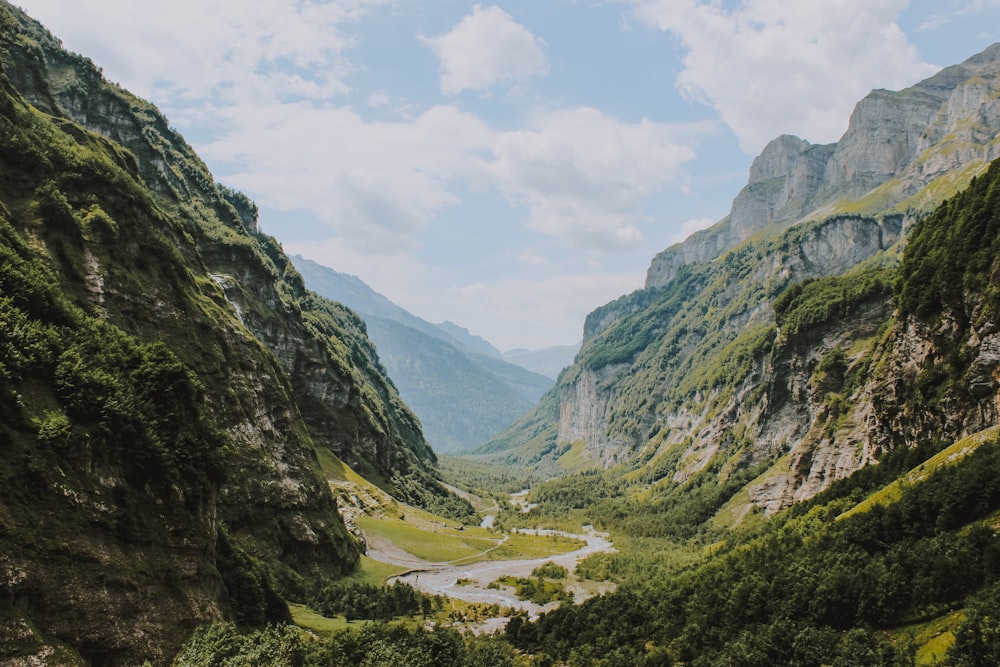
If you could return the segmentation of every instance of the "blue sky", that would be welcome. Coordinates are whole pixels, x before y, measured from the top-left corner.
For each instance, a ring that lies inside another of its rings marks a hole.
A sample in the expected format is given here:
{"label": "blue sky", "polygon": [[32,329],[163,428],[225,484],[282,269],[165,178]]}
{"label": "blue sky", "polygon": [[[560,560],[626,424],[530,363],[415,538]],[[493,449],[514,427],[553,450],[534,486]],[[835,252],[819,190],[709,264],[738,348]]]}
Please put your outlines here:
{"label": "blue sky", "polygon": [[430,321],[453,320],[504,349],[577,343],[587,312],[642,285],[652,256],[726,214],[754,157],[776,135],[790,132],[815,143],[835,142],[846,129],[853,104],[873,88],[901,89],[1000,40],[1000,0],[745,0],[739,3],[692,0],[425,0],[174,0],[169,3],[127,0],[20,0],[19,5],[75,50],[104,68],[105,76],[156,104],[203,157],[219,181],[248,193],[261,207],[261,227],[294,253],[359,277],[395,302]]}

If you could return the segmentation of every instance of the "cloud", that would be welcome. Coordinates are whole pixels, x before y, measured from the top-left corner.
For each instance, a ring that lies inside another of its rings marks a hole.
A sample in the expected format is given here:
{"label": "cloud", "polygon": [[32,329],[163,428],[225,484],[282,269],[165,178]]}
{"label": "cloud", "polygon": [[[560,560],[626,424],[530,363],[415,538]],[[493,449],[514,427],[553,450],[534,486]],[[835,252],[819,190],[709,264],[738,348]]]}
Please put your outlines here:
{"label": "cloud", "polygon": [[434,51],[440,61],[441,75],[440,88],[445,95],[455,95],[465,90],[485,91],[500,83],[508,84],[524,78],[542,74],[547,70],[546,59],[542,50],[544,43],[526,28],[518,23],[506,12],[495,6],[485,8],[476,4],[472,13],[464,18],[449,32],[441,36],[420,38]]}
{"label": "cloud", "polygon": [[487,336],[491,343],[502,349],[521,347],[536,349],[559,344],[568,344],[581,340],[584,317],[598,304],[606,303],[641,287],[645,278],[644,271],[557,271],[528,277],[508,278],[493,276],[464,277],[449,269],[426,264],[412,254],[393,256],[361,256],[340,238],[320,243],[282,243],[287,253],[302,256],[345,273],[358,275],[375,290],[402,307],[430,321],[459,321],[474,334]]}
{"label": "cloud", "polygon": [[284,210],[307,209],[336,230],[357,252],[391,254],[414,249],[414,234],[444,208],[459,202],[448,188],[463,174],[481,170],[481,152],[489,147],[496,133],[476,117],[449,106],[431,107],[412,120],[393,122],[369,122],[347,108],[278,104],[264,107],[225,110],[227,136],[200,148],[200,152],[221,166],[227,183],[254,193],[261,204]]}
{"label": "cloud", "polygon": [[686,54],[675,86],[688,98],[713,106],[738,137],[742,148],[753,155],[778,134],[789,133],[820,143],[836,141],[845,130],[853,105],[873,88],[903,88],[937,71],[926,63],[895,22],[908,1],[832,0],[805,2],[798,0],[744,0],[731,10],[717,1],[685,0],[629,0],[636,16],[646,24],[675,35]]}
{"label": "cloud", "polygon": [[[466,312],[464,324],[474,332],[490,332],[490,342],[502,349],[521,347],[536,349],[556,344],[566,344],[581,340],[583,321],[597,304],[605,303],[641,287],[645,277],[643,272],[625,273],[605,271],[542,276],[537,278],[500,280],[480,285],[469,294],[457,288],[439,297],[448,312]],[[433,305],[427,304],[425,312],[432,312]],[[524,323],[531,323],[528,329]]]}
{"label": "cloud", "polygon": [[692,219],[683,222],[680,228],[669,239],[669,243],[678,243],[683,241],[696,232],[709,227],[717,221],[707,217],[702,218]]}
{"label": "cloud", "polygon": [[628,251],[639,246],[644,238],[638,226],[646,219],[642,209],[643,199],[683,180],[682,165],[696,156],[690,142],[708,129],[704,126],[671,126],[644,119],[637,123],[624,123],[591,107],[546,112],[537,117],[532,128],[503,133],[496,139],[489,171],[511,204],[528,208],[527,226],[534,231],[558,238],[568,245],[598,251]]}
{"label": "cloud", "polygon": [[1000,7],[1000,0],[977,0],[957,2],[953,0],[942,7],[942,11],[927,15],[921,23],[915,30],[919,32],[935,31],[961,18],[981,12]]}
{"label": "cloud", "polygon": [[46,25],[59,25],[59,35],[71,48],[85,53],[103,66],[109,79],[125,82],[139,96],[156,100],[170,100],[174,110],[192,104],[228,105],[265,95],[288,99],[329,99],[347,92],[346,76],[354,69],[346,55],[355,45],[354,37],[344,31],[344,25],[356,22],[380,6],[391,4],[392,0],[303,0],[294,4],[283,0],[259,0],[251,9],[237,0],[178,0],[168,3],[139,3],[123,0],[81,3],[62,0],[24,0],[19,4]]}
{"label": "cloud", "polygon": [[557,240],[562,246],[604,253],[635,250],[644,239],[640,227],[648,220],[642,208],[645,198],[684,181],[683,164],[695,156],[691,143],[709,129],[702,125],[675,126],[650,122],[625,123],[588,107],[540,113],[530,129],[503,132],[493,129],[476,116],[449,105],[433,106],[411,119],[392,122],[366,120],[348,108],[304,104],[233,108],[222,112],[226,135],[198,150],[220,168],[226,183],[253,193],[261,204],[284,210],[307,209],[336,230],[358,253],[389,254],[415,250],[418,233],[446,208],[461,203],[455,192],[462,183],[482,191],[498,189],[514,208],[524,208],[526,228]]}

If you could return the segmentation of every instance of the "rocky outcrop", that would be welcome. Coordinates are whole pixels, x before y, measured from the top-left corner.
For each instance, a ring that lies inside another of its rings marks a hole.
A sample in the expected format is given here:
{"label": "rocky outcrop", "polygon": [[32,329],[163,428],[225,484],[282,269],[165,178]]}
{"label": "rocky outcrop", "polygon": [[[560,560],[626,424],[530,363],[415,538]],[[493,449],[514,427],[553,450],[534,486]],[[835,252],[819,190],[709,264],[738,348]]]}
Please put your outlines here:
{"label": "rocky outcrop", "polygon": [[771,141],[751,165],[748,183],[734,199],[730,215],[712,227],[662,252],[653,259],[647,273],[646,287],[664,286],[673,280],[681,265],[709,260],[761,231],[789,226],[801,220],[833,215],[843,211],[871,214],[930,207],[958,190],[970,177],[1000,155],[1000,79],[1000,45],[995,45],[961,64],[947,68],[930,78],[902,91],[874,90],[855,106],[846,134],[836,144],[816,145],[786,134]]}
{"label": "rocky outcrop", "polygon": [[[747,488],[752,504],[770,513],[812,496],[894,448],[932,439],[951,440],[996,423],[998,389],[996,316],[989,289],[932,320],[911,313],[897,322],[891,284],[908,235],[943,199],[962,190],[1000,154],[1000,45],[901,92],[873,91],[855,109],[848,130],[839,143],[817,147],[795,137],[779,136],[753,161],[747,183],[724,220],[655,256],[649,267],[646,288],[596,309],[587,319],[583,349],[558,386],[559,418],[553,452],[573,441],[596,467],[657,465],[657,478],[683,483],[707,470],[731,471],[764,464],[769,472]],[[992,231],[940,232],[931,245],[962,241],[947,260],[924,259],[926,268],[946,263],[952,273],[931,285],[913,284],[911,290],[941,289],[951,295],[941,303],[957,302],[956,289],[988,280],[961,275],[972,254],[997,236]],[[794,284],[811,295],[797,310],[792,331],[775,319],[775,301],[795,302]],[[973,263],[991,276],[988,255]]]}

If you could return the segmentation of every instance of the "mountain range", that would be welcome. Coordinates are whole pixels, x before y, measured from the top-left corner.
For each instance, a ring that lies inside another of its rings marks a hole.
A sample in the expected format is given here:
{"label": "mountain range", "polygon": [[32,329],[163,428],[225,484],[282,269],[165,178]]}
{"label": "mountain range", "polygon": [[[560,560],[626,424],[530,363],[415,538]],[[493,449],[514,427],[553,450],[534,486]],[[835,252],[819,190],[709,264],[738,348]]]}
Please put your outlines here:
{"label": "mountain range", "polygon": [[305,577],[336,577],[355,569],[361,547],[345,528],[323,470],[339,458],[400,498],[428,508],[472,511],[437,482],[434,456],[413,413],[403,404],[355,313],[309,291],[276,241],[257,230],[257,208],[247,197],[215,182],[203,163],[155,107],[105,80],[91,60],[65,51],[51,33],[5,1],[0,4],[0,412],[0,639],[4,654],[39,664],[164,664],[196,625],[226,618],[252,624],[289,619],[283,598],[300,589]]}
{"label": "mountain range", "polygon": [[[433,324],[408,312],[373,290],[357,277],[344,274],[301,257],[292,257],[293,261],[309,288],[321,295],[345,305],[361,315],[381,360],[406,403],[418,416],[425,436],[437,452],[446,453],[469,449],[485,442],[526,413],[553,384],[553,379],[506,360],[504,355],[484,339],[451,322]],[[533,357],[522,354],[521,358],[538,359],[543,365],[553,357],[551,351],[540,351]],[[563,356],[560,368],[569,364],[571,357]]]}

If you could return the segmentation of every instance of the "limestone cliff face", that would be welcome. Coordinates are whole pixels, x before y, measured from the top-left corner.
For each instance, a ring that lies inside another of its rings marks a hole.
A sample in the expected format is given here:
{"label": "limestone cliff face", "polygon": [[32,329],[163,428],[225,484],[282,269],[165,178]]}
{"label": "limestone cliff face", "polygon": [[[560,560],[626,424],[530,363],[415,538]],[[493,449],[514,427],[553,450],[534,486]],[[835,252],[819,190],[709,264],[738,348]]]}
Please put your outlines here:
{"label": "limestone cliff face", "polygon": [[[894,287],[912,230],[945,199],[966,188],[1000,153],[1000,44],[901,92],[873,91],[854,109],[848,130],[838,143],[819,147],[792,136],[777,137],[752,163],[747,186],[737,195],[727,218],[653,258],[644,288],[597,309],[586,319],[584,347],[557,387],[559,407],[553,451],[575,442],[594,465],[654,468],[657,478],[680,484],[707,470],[724,471],[763,465],[769,472],[747,488],[753,506],[772,512],[809,497],[895,448],[928,439],[952,439],[997,422],[997,306],[982,306],[985,296],[951,295],[940,303],[965,303],[936,317],[897,314]],[[926,260],[925,266],[962,266],[979,244],[990,244],[996,233],[977,231],[958,235],[966,245],[947,260]],[[937,278],[937,289],[986,282],[989,261],[979,258],[980,275]],[[931,247],[942,245],[954,236],[942,231]],[[922,291],[921,280],[909,278],[912,290]],[[515,434],[506,434],[504,443],[518,442]]]}
{"label": "limestone cliff face", "polygon": [[[889,249],[900,240],[904,223],[903,215],[877,219],[858,216],[842,216],[803,227],[776,239],[746,244],[714,261],[687,268],[672,290],[647,290],[625,297],[599,311],[600,328],[595,325],[581,352],[582,363],[565,375],[559,388],[560,410],[558,442],[583,442],[590,459],[606,467],[626,461],[653,446],[664,451],[684,445],[683,465],[675,477],[681,482],[706,466],[735,420],[759,421],[762,408],[744,400],[772,376],[767,345],[759,348],[739,384],[724,391],[710,385],[680,389],[687,381],[684,376],[710,372],[691,370],[703,363],[719,363],[717,356],[745,330],[770,327],[774,321],[768,298],[790,284],[812,278],[837,275]],[[633,337],[640,321],[652,331],[650,345],[638,347],[630,361],[604,364],[604,352],[617,337]],[[781,436],[761,434],[756,439],[754,459],[780,450]],[[674,299],[678,302],[678,309],[660,308]]]}
{"label": "limestone cliff face", "polygon": [[953,66],[903,91],[874,90],[855,106],[846,134],[836,144],[816,145],[786,134],[771,141],[751,165],[748,182],[734,200],[730,214],[716,225],[656,255],[647,272],[646,287],[666,286],[675,276],[677,269],[687,263],[709,260],[761,231],[846,211],[869,214],[931,206],[952,193],[1000,154],[1000,100],[1000,45],[995,45],[960,65]]}

